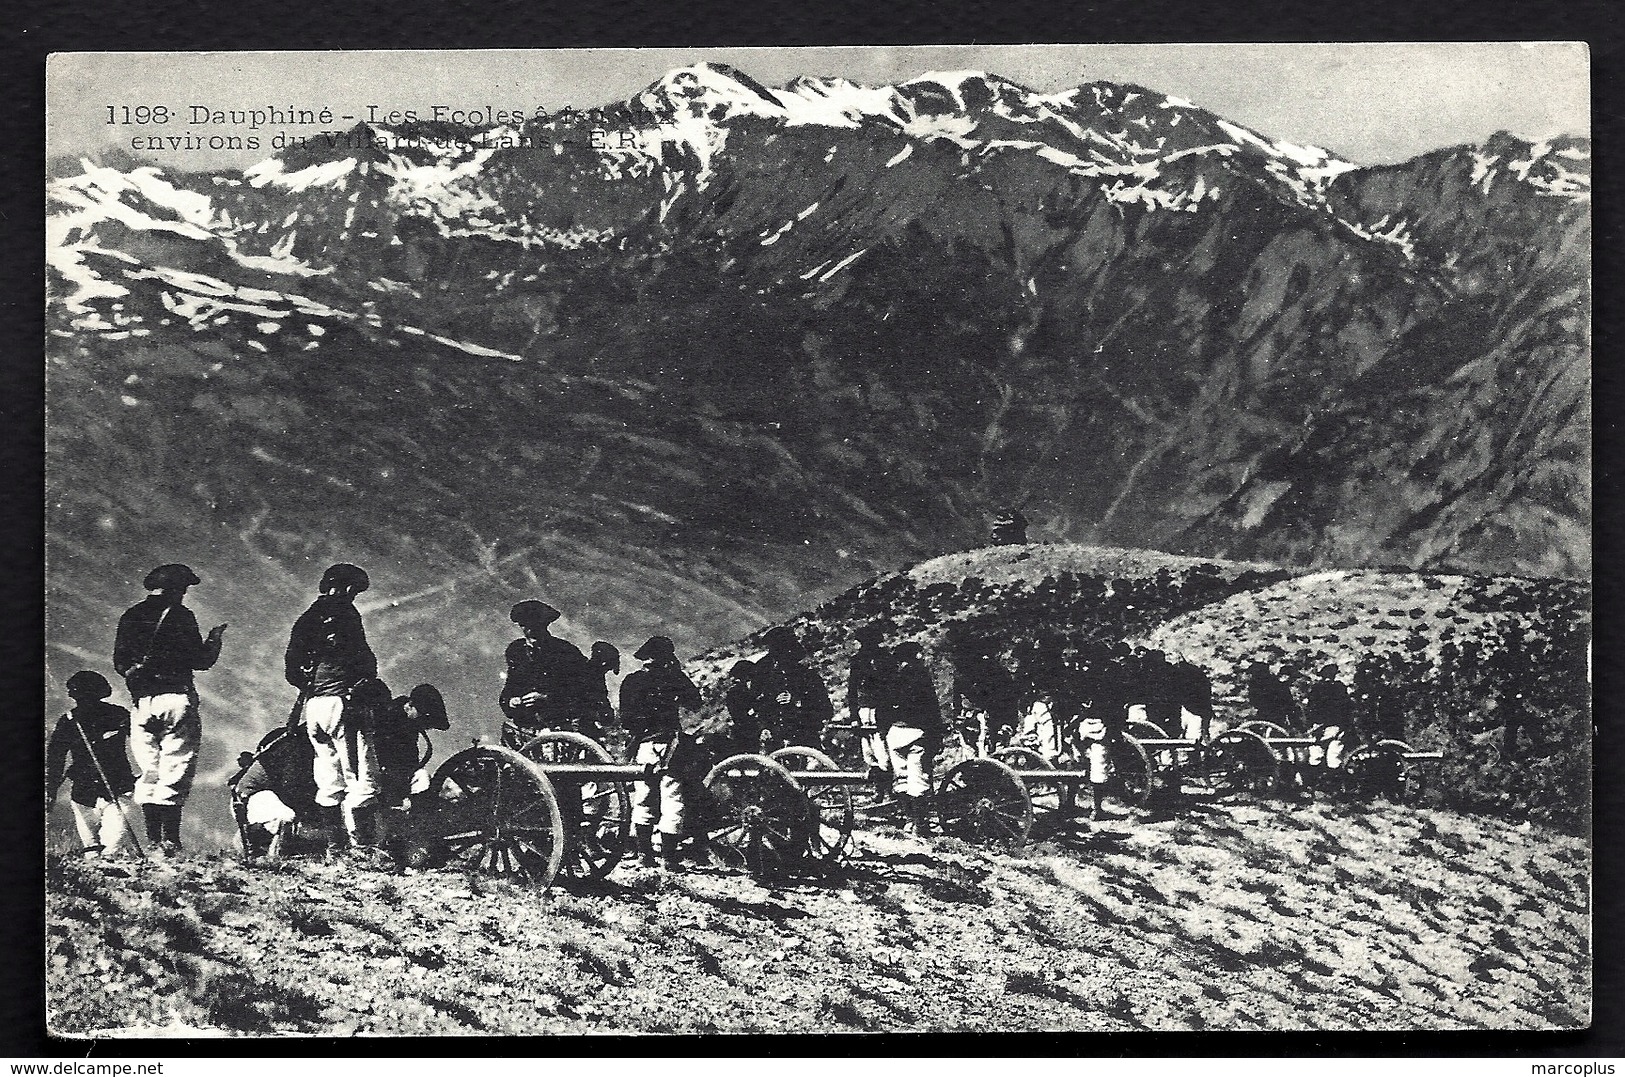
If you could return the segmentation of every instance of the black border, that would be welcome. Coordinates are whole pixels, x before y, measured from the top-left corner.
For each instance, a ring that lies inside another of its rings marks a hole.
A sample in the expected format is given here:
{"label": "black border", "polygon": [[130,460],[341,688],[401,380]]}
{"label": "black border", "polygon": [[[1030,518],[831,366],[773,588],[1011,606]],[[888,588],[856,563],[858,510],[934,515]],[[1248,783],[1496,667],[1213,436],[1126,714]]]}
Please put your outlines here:
{"label": "black border", "polygon": [[[43,744],[31,715],[43,692],[43,410],[42,319],[44,62],[51,51],[806,45],[1129,42],[1581,40],[1590,43],[1593,71],[1595,334],[1595,477],[1597,772],[1595,808],[1595,1009],[1592,1029],[1565,1033],[1148,1033],[817,1036],[594,1037],[592,1052],[603,1055],[1042,1055],[1077,1056],[1239,1055],[1570,1056],[1625,1055],[1625,994],[1618,941],[1621,843],[1617,696],[1624,683],[1614,612],[1619,601],[1616,423],[1624,373],[1611,364],[1620,329],[1616,298],[1622,241],[1616,176],[1622,108],[1617,91],[1625,34],[1606,0],[1575,0],[1536,6],[1511,0],[1226,6],[1207,0],[1118,0],[1071,3],[977,0],[947,6],[843,0],[795,6],[691,4],[641,0],[610,5],[376,1],[342,4],[265,0],[220,9],[202,0],[67,6],[34,0],[7,14],[6,95],[0,99],[0,230],[6,249],[0,305],[0,469],[5,524],[0,535],[0,698],[14,703],[0,725],[0,765],[10,772],[0,784],[1,948],[9,974],[0,978],[0,1054],[67,1058],[89,1054],[89,1043],[51,1040],[44,1033],[40,802],[34,776],[43,771]],[[361,1057],[401,1054],[575,1054],[588,1040],[497,1039],[118,1040],[96,1042],[94,1056],[188,1057],[218,1055]]]}

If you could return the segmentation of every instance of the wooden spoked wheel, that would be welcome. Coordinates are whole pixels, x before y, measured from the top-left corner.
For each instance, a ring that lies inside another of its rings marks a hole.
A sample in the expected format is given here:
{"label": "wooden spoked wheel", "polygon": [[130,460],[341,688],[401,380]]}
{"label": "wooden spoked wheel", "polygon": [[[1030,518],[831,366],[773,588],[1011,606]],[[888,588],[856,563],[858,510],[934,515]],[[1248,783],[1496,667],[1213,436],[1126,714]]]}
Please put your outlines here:
{"label": "wooden spoked wheel", "polygon": [[1399,740],[1382,740],[1356,748],[1343,759],[1343,786],[1350,795],[1368,799],[1382,796],[1397,803],[1404,801],[1411,794],[1410,766],[1405,756],[1412,748]]}
{"label": "wooden spoked wheel", "polygon": [[1279,777],[1279,760],[1261,737],[1254,733],[1237,728],[1226,731],[1209,742],[1202,754],[1202,761],[1205,777],[1214,792],[1221,794],[1266,792],[1274,787]]}
{"label": "wooden spoked wheel", "polygon": [[[854,820],[854,804],[851,790],[848,786],[802,781],[801,788],[817,813],[817,824],[810,836],[808,851],[815,859],[829,861],[837,860],[849,846]],[[774,751],[769,758],[778,763],[793,775],[822,770],[834,771],[839,769],[835,761],[821,751],[803,746],[787,746]]]}
{"label": "wooden spoked wheel", "polygon": [[436,859],[471,870],[548,885],[559,871],[565,847],[564,821],[551,783],[541,768],[516,751],[494,746],[478,746],[456,753],[439,768],[424,795],[414,798],[414,818],[421,806],[429,830],[423,835]]}
{"label": "wooden spoked wheel", "polygon": [[1125,732],[1138,739],[1168,739],[1168,735],[1160,726],[1148,721],[1136,719],[1126,723]]}
{"label": "wooden spoked wheel", "polygon": [[[1132,736],[1125,736],[1107,739],[1108,793],[1129,808],[1142,808],[1148,803],[1156,788],[1158,771],[1147,752]],[[1178,756],[1171,765],[1174,774],[1173,785],[1178,788]]]}
{"label": "wooden spoked wheel", "polygon": [[[1069,787],[1065,787],[1059,782],[1047,781],[1040,777],[1027,777],[1022,780],[1034,811],[1057,812],[1070,809],[1071,799]],[[993,758],[1016,771],[1039,771],[1056,769],[1053,763],[1033,749],[1013,746],[996,751]]]}
{"label": "wooden spoked wheel", "polygon": [[1033,823],[1033,806],[1023,782],[1008,765],[993,759],[979,758],[966,760],[953,767],[941,782],[933,801],[944,833],[962,840],[1016,847],[1025,841]]}
{"label": "wooden spoked wheel", "polygon": [[[1256,719],[1240,723],[1234,728],[1255,734],[1264,739],[1289,738],[1296,736],[1283,725],[1267,720]],[[1302,748],[1272,747],[1272,751],[1278,752],[1278,758],[1281,762],[1294,766],[1302,766],[1308,763],[1308,749]]]}
{"label": "wooden spoked wheel", "polygon": [[[561,869],[565,877],[581,880],[599,880],[608,875],[630,849],[630,793],[625,782],[580,779],[549,774],[561,809],[567,838]],[[614,760],[606,748],[585,735],[570,731],[547,731],[530,740],[520,751],[526,758],[545,767],[549,764],[612,764]]]}
{"label": "wooden spoked wheel", "polygon": [[[1183,790],[1184,776],[1190,748],[1151,748],[1137,744],[1142,754],[1146,756],[1149,778],[1146,784],[1145,799],[1149,798],[1156,789],[1160,788],[1176,794]],[[1128,722],[1125,728],[1126,735],[1135,741],[1172,739],[1161,727],[1151,722],[1137,719]],[[1132,767],[1134,761],[1128,760],[1128,765]]]}
{"label": "wooden spoked wheel", "polygon": [[709,771],[704,782],[710,797],[707,819],[708,841],[713,858],[730,867],[769,876],[787,873],[795,869],[810,850],[814,811],[804,793],[789,771],[769,757],[742,753],[723,760]]}

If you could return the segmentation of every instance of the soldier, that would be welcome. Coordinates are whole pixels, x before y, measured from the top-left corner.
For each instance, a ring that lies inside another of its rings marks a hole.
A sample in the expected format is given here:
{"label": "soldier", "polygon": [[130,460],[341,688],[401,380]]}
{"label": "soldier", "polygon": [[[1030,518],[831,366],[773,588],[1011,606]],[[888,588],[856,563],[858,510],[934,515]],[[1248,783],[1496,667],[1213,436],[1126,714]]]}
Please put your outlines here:
{"label": "soldier", "polygon": [[574,644],[551,634],[549,626],[561,616],[560,611],[540,600],[524,600],[511,607],[511,620],[521,628],[522,636],[507,647],[505,676],[499,703],[505,716],[502,740],[504,746],[518,751],[545,730],[575,730],[580,721],[586,679],[592,671],[592,665]]}
{"label": "soldier", "polygon": [[296,728],[283,728],[274,731],[262,741],[257,751],[239,758],[239,773],[227,784],[231,787],[246,854],[250,859],[261,856],[273,861],[281,858],[289,826],[301,817],[314,818],[320,814],[315,798],[314,750],[309,738]]}
{"label": "soldier", "polygon": [[1209,737],[1214,714],[1213,692],[1211,680],[1206,671],[1189,660],[1181,660],[1170,667],[1169,674],[1174,686],[1180,710],[1181,737],[1205,744]]}
{"label": "soldier", "polygon": [[688,749],[680,722],[682,710],[700,707],[700,691],[680,668],[672,641],[666,636],[653,636],[633,654],[646,667],[629,674],[621,688],[621,714],[634,748],[633,762],[644,767],[644,780],[635,783],[632,810],[634,835],[641,862],[648,867],[656,864],[653,837],[657,825],[661,835],[661,854],[668,870],[679,870],[681,859],[679,844],[682,839],[689,792],[687,762],[682,757]]}
{"label": "soldier", "polygon": [[735,662],[728,672],[724,700],[729,719],[728,741],[733,753],[757,753],[764,750],[762,721],[757,710],[757,691],[752,683],[758,664],[748,659],[742,659]]}
{"label": "soldier", "polygon": [[833,718],[833,706],[827,689],[818,673],[811,667],[807,653],[793,630],[783,625],[768,630],[763,640],[767,653],[757,663],[750,679],[754,710],[766,732],[782,744],[818,747],[824,727]]}
{"label": "soldier", "polygon": [[1369,655],[1358,662],[1353,680],[1353,695],[1360,705],[1358,712],[1350,710],[1355,720],[1351,738],[1358,742],[1372,742],[1384,739],[1403,739],[1405,720],[1403,701],[1393,685],[1388,684],[1380,663]]}
{"label": "soldier", "polygon": [[121,616],[114,645],[113,667],[125,680],[134,708],[131,718],[131,750],[140,773],[133,800],[142,806],[149,841],[161,850],[179,851],[182,810],[195,776],[201,725],[193,672],[210,669],[218,659],[227,624],[216,625],[202,638],[194,615],[183,603],[188,588],[201,580],[186,564],[166,564],[154,569],[142,582],[150,595]]}
{"label": "soldier", "polygon": [[929,799],[933,790],[932,765],[944,732],[941,708],[931,673],[918,643],[904,642],[894,649],[890,666],[880,680],[878,696],[878,720],[884,726],[894,790],[914,833],[924,836],[932,832],[928,816]]}
{"label": "soldier", "polygon": [[405,830],[403,812],[408,796],[427,787],[428,776],[419,772],[419,738],[428,730],[449,730],[449,720],[443,697],[434,685],[418,684],[406,695],[395,697],[373,717],[374,743],[379,768],[378,797],[379,844],[398,855]]}
{"label": "soldier", "polygon": [[949,652],[952,671],[952,701],[968,739],[973,740],[978,755],[987,755],[997,746],[1006,742],[1014,730],[1020,712],[1021,694],[1016,678],[995,658],[995,649],[991,642],[963,629],[957,629],[949,636]]}
{"label": "soldier", "polygon": [[1126,721],[1132,696],[1136,694],[1133,687],[1136,676],[1136,666],[1132,650],[1126,642],[1118,641],[1111,646],[1089,683],[1089,692],[1092,699],[1091,712],[1098,712],[1105,721]]}
{"label": "soldier", "polygon": [[1092,819],[1109,817],[1102,801],[1116,775],[1110,764],[1112,742],[1123,735],[1129,707],[1128,702],[1133,675],[1130,664],[1131,652],[1126,644],[1120,642],[1109,647],[1087,643],[1072,664],[1061,714],[1068,717],[1078,716],[1077,737],[1083,748],[1083,762],[1087,764],[1093,802]]}
{"label": "soldier", "polygon": [[1171,735],[1184,732],[1181,721],[1180,693],[1175,670],[1162,650],[1149,649],[1140,653],[1131,664],[1133,676],[1128,686],[1132,697],[1128,715],[1130,719],[1147,721]]}
{"label": "soldier", "polygon": [[1256,719],[1277,724],[1290,732],[1298,732],[1302,720],[1295,700],[1283,679],[1273,674],[1268,665],[1262,662],[1255,662],[1249,667],[1247,687],[1248,699]]}
{"label": "soldier", "polygon": [[1024,544],[1028,542],[1027,533],[1028,521],[1020,511],[1001,507],[994,515],[991,530],[991,539],[994,544]]}
{"label": "soldier", "polygon": [[615,726],[615,713],[609,697],[607,678],[610,673],[619,673],[621,666],[621,653],[613,644],[601,640],[593,642],[582,682],[580,712],[577,730],[602,744],[609,728]]}
{"label": "soldier", "polygon": [[1309,688],[1306,699],[1305,720],[1309,727],[1309,735],[1315,737],[1318,743],[1308,750],[1308,763],[1311,768],[1331,770],[1339,769],[1353,727],[1354,717],[1353,704],[1347,688],[1339,679],[1339,667],[1334,663],[1326,663],[1321,667],[1318,678]]}
{"label": "soldier", "polygon": [[313,773],[320,818],[336,846],[374,844],[378,766],[372,736],[365,724],[372,701],[365,686],[376,682],[377,661],[367,641],[361,616],[353,599],[371,586],[367,573],[353,564],[333,564],[321,577],[317,599],[294,623],[285,655],[285,678],[302,696],[301,720],[313,749]]}
{"label": "soldier", "polygon": [[879,718],[885,679],[891,672],[891,658],[881,645],[884,638],[884,627],[875,621],[857,627],[853,634],[859,645],[849,664],[846,701],[849,722],[858,728],[862,756],[867,768],[869,780],[875,784],[877,793],[882,799],[891,783],[890,756]]}
{"label": "soldier", "polygon": [[47,746],[47,807],[54,803],[64,779],[71,782],[70,799],[78,833],[86,857],[114,854],[125,837],[136,782],[125,752],[130,734],[130,715],[124,708],[106,701],[113,691],[105,677],[93,671],[79,671],[69,677],[65,686],[74,706],[58,719]]}

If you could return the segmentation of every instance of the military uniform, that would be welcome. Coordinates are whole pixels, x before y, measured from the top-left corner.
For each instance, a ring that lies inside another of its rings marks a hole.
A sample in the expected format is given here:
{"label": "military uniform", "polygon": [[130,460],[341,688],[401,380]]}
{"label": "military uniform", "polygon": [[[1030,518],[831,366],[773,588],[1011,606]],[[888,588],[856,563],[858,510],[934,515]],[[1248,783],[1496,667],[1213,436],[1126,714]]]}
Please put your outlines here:
{"label": "military uniform", "polygon": [[658,636],[650,639],[634,656],[649,664],[627,676],[621,687],[621,714],[634,748],[633,762],[644,767],[648,776],[634,785],[632,820],[638,849],[645,863],[653,862],[652,833],[657,826],[662,838],[662,852],[668,867],[675,868],[679,862],[678,844],[683,835],[689,796],[687,762],[681,756],[687,747],[680,723],[682,710],[699,708],[700,692],[678,665],[670,639]]}
{"label": "military uniform", "polygon": [[374,716],[373,736],[379,769],[379,803],[386,808],[399,808],[419,781],[426,782],[427,777],[418,778],[420,735],[429,730],[447,730],[449,721],[441,694],[433,685],[419,684],[407,695],[395,697]]}
{"label": "military uniform", "polygon": [[232,785],[239,821],[243,827],[246,850],[252,855],[279,850],[287,827],[302,817],[313,819],[317,815],[314,750],[309,738],[296,729],[277,730],[265,740]]}
{"label": "military uniform", "polygon": [[1296,702],[1285,682],[1261,663],[1255,663],[1251,669],[1247,687],[1248,700],[1254,716],[1258,720],[1276,723],[1291,732],[1299,731],[1301,719]]}
{"label": "military uniform", "polygon": [[1133,663],[1134,680],[1130,688],[1132,698],[1128,713],[1129,719],[1149,722],[1171,735],[1184,733],[1176,670],[1160,651],[1148,651]]}
{"label": "military uniform", "polygon": [[978,644],[962,641],[955,644],[951,659],[952,669],[952,696],[954,707],[964,722],[966,739],[973,742],[978,754],[985,755],[1007,740],[1014,730],[1021,709],[1021,693],[1016,678]]}
{"label": "military uniform", "polygon": [[728,741],[734,753],[757,753],[763,749],[762,736],[764,725],[757,709],[758,700],[752,683],[757,667],[756,662],[742,658],[730,668],[724,694],[724,705],[729,717]]}
{"label": "military uniform", "polygon": [[846,700],[850,722],[858,727],[862,757],[871,771],[890,771],[890,758],[879,716],[883,700],[884,682],[893,667],[890,655],[879,646],[879,633],[866,632],[860,639],[860,646],[850,659]]}
{"label": "military uniform", "polygon": [[341,565],[329,569],[322,580],[322,595],[295,621],[285,655],[285,677],[303,695],[302,721],[312,746],[316,804],[325,809],[339,809],[344,830],[353,839],[369,817],[377,798],[378,764],[375,749],[360,701],[350,698],[360,686],[377,678],[377,661],[368,644],[360,614],[352,598],[369,585],[365,573],[355,566]]}
{"label": "military uniform", "polygon": [[549,627],[562,614],[546,602],[531,599],[513,605],[510,618],[525,634],[507,647],[502,691],[499,702],[504,714],[503,744],[518,751],[544,731],[576,731],[599,741],[604,734],[600,724],[609,710],[604,678],[608,669],[619,667],[619,653],[606,643],[594,647],[596,661],[588,659],[574,644],[550,634]]}
{"label": "military uniform", "polygon": [[933,791],[932,766],[944,732],[940,704],[933,679],[917,644],[906,643],[895,649],[894,660],[879,680],[879,720],[884,728],[895,792],[918,832],[928,833],[927,799]]}
{"label": "military uniform", "polygon": [[1305,719],[1310,728],[1309,733],[1318,741],[1307,753],[1310,766],[1324,766],[1327,770],[1340,768],[1354,727],[1354,707],[1347,688],[1338,678],[1335,665],[1322,669],[1320,678],[1311,685],[1306,698]]}
{"label": "military uniform", "polygon": [[1111,744],[1122,736],[1130,713],[1130,700],[1136,696],[1135,671],[1130,664],[1127,651],[1120,648],[1092,656],[1091,667],[1081,675],[1079,692],[1084,702],[1082,717],[1078,727],[1078,739],[1083,745],[1084,761],[1087,765],[1095,815],[1103,814],[1103,796],[1114,775],[1111,763]]}
{"label": "military uniform", "polygon": [[827,689],[816,671],[795,658],[779,658],[771,654],[756,664],[751,680],[754,708],[763,728],[784,744],[816,747],[820,744],[823,728],[833,716],[833,706]]}
{"label": "military uniform", "polygon": [[202,724],[193,673],[212,668],[220,654],[222,625],[203,638],[193,613],[182,604],[186,589],[200,581],[185,565],[164,565],[150,573],[143,584],[154,593],[126,611],[118,623],[112,666],[124,678],[134,706],[131,716],[130,749],[140,773],[132,799],[144,809],[149,840],[179,847],[181,813],[194,779]]}
{"label": "military uniform", "polygon": [[1205,744],[1210,734],[1214,711],[1212,683],[1207,673],[1193,662],[1181,661],[1172,666],[1170,673],[1180,708],[1181,736]]}
{"label": "military uniform", "polygon": [[[126,812],[132,808],[135,779],[126,754],[130,728],[130,712],[103,699],[76,695],[74,708],[59,718],[47,744],[47,800],[54,801],[63,781],[71,782],[70,799],[79,837],[86,852],[112,854],[126,837]],[[106,687],[106,680],[94,674],[95,680]]]}
{"label": "military uniform", "polygon": [[595,671],[575,644],[548,634],[536,639],[513,640],[505,652],[506,667],[500,702],[504,715],[503,745],[518,750],[542,732],[554,730],[580,731],[598,740],[603,731],[588,718],[587,679],[594,674],[602,688],[603,674]]}

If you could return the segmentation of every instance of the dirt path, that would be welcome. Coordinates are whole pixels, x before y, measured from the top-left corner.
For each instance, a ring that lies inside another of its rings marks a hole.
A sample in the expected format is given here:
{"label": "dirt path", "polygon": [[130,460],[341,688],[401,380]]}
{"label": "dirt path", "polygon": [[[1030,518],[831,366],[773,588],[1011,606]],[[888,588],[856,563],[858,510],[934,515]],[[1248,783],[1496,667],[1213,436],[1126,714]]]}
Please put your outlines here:
{"label": "dirt path", "polygon": [[1589,858],[1582,839],[1429,809],[1259,805],[1214,806],[1182,819],[1116,821],[1007,854],[887,832],[860,833],[860,856],[830,880],[769,889],[746,877],[705,870],[677,875],[622,866],[602,892],[537,891],[443,872],[398,876],[310,863],[263,871],[220,857],[159,864],[51,865],[47,978],[53,1030],[70,1035],[210,1030],[349,1034],[940,1030],[1531,1028],[1583,1025],[1589,1013]]}

